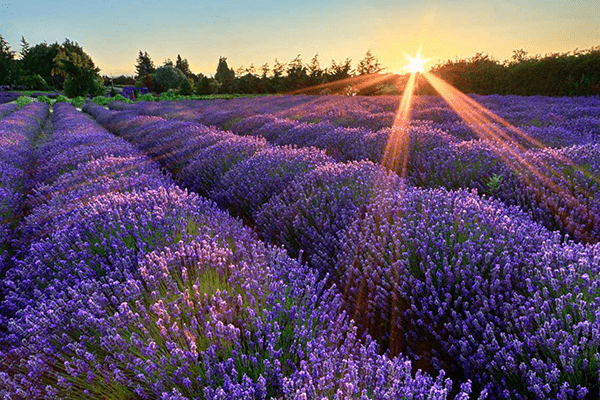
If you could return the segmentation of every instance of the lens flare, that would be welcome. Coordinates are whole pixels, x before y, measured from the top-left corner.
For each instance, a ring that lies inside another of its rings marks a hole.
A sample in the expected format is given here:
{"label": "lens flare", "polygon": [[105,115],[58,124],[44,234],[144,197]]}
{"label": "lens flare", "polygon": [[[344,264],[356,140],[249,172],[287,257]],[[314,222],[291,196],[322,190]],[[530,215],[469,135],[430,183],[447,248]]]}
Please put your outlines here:
{"label": "lens flare", "polygon": [[425,64],[431,60],[429,59],[422,59],[420,52],[420,48],[414,58],[406,54],[405,53],[405,57],[409,60],[409,64],[401,69],[400,72],[404,72],[408,71],[412,74],[423,73]]}

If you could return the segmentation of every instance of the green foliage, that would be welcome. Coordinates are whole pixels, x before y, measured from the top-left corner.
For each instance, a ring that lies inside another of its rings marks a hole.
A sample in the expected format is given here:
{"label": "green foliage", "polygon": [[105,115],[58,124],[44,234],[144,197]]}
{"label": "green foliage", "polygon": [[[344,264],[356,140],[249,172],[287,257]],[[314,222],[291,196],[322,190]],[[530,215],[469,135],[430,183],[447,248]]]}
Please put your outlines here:
{"label": "green foliage", "polygon": [[531,57],[523,49],[514,51],[512,59],[503,63],[493,60],[489,56],[478,53],[470,59],[451,61],[436,66],[430,71],[464,93],[491,94],[537,95],[554,96],[585,95],[600,95],[600,45],[586,50],[569,52],[563,54],[557,53]]}
{"label": "green foliage", "polygon": [[138,56],[135,67],[136,69],[136,77],[138,78],[155,73],[156,69],[153,62],[147,52],[142,53],[140,49]]}
{"label": "green foliage", "polygon": [[14,52],[10,49],[10,45],[4,39],[0,34],[0,85],[9,85],[14,83],[14,62],[13,64]]}
{"label": "green foliage", "polygon": [[193,81],[187,78],[183,80],[179,86],[179,94],[182,95],[191,95],[193,92]]}
{"label": "green foliage", "polygon": [[63,95],[58,95],[55,101],[57,103],[67,102],[68,103],[70,102],[69,98]]}
{"label": "green foliage", "polygon": [[226,57],[220,57],[214,79],[220,84],[217,89],[219,93],[233,93],[235,85],[235,72],[227,66]]}
{"label": "green foliage", "polygon": [[191,71],[189,67],[189,63],[187,59],[182,59],[180,55],[178,53],[176,61],[174,66],[179,70],[189,79],[193,79],[195,76]]}
{"label": "green foliage", "polygon": [[137,101],[156,101],[156,100],[155,96],[150,93],[146,93],[148,94],[139,95],[136,100]]}
{"label": "green foliage", "polygon": [[45,103],[49,105],[52,105],[54,102],[55,101],[46,96],[39,96],[38,98],[37,96],[37,101]]}
{"label": "green foliage", "polygon": [[113,97],[95,96],[91,101],[96,104],[103,106],[107,106],[111,101],[115,101],[115,98]]}
{"label": "green foliage", "polygon": [[160,86],[160,91],[164,91],[170,89],[177,89],[186,78],[184,74],[179,70],[172,66],[164,65],[156,69],[155,81]]}
{"label": "green foliage", "polygon": [[18,106],[20,108],[33,102],[33,99],[30,97],[26,97],[22,96],[18,98],[17,97],[16,103]]}
{"label": "green foliage", "polygon": [[38,75],[42,77],[50,86],[58,86],[63,80],[63,78],[52,74],[52,71],[55,66],[55,62],[54,60],[58,54],[60,47],[59,43],[55,43],[50,45],[46,43],[40,43],[28,49],[24,57],[20,61],[24,74],[29,76]]}
{"label": "green foliage", "polygon": [[121,94],[117,94],[117,95],[111,98],[110,99],[111,103],[113,101],[119,101],[124,102],[130,104],[134,103],[133,102],[132,100],[128,99],[122,95]]}
{"label": "green foliage", "polygon": [[184,98],[184,96],[180,95],[175,91],[168,91],[160,94],[159,99],[161,101],[173,101],[180,100]]}
{"label": "green foliage", "polygon": [[85,98],[81,96],[79,96],[71,100],[71,103],[76,107],[81,108],[85,102]]}
{"label": "green foliage", "polygon": [[103,82],[98,74],[99,70],[98,68],[90,69],[84,66],[79,66],[70,60],[61,58],[57,60],[59,65],[61,66],[61,71],[65,72],[67,76],[64,86],[64,91],[66,95],[73,98],[79,96],[84,96],[88,94],[93,96],[103,94],[104,90]]}
{"label": "green foliage", "polygon": [[197,80],[194,86],[195,86],[195,94],[200,95],[208,95],[212,93],[211,82],[215,81],[211,78],[207,77],[202,74],[198,74],[197,76]]}
{"label": "green foliage", "polygon": [[103,93],[103,81],[99,74],[100,69],[96,67],[92,59],[83,49],[83,47],[76,42],[66,39],[59,48],[58,52],[53,60],[52,74],[62,80],[62,84],[66,94],[70,97],[74,97],[87,94],[95,95]]}
{"label": "green foliage", "polygon": [[287,90],[296,90],[306,86],[309,80],[308,78],[307,69],[303,64],[300,55],[297,55],[295,59],[288,64],[286,82]]}
{"label": "green foliage", "polygon": [[497,192],[502,186],[504,179],[503,175],[495,174],[491,177],[490,177],[486,185],[492,194],[493,193]]}
{"label": "green foliage", "polygon": [[28,89],[33,90],[37,90],[46,91],[50,90],[49,84],[45,81],[43,77],[38,74],[31,75],[23,77],[23,83]]}
{"label": "green foliage", "polygon": [[376,57],[372,54],[370,48],[365,55],[365,58],[359,62],[358,66],[357,71],[359,75],[365,75],[377,73],[381,72],[383,69],[380,63]]}

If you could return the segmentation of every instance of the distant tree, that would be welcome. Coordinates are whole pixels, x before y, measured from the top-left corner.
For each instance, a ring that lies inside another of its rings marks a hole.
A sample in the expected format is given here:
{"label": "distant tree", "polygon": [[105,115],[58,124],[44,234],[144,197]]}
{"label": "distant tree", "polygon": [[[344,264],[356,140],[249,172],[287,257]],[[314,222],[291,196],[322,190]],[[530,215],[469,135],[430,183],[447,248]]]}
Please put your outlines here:
{"label": "distant tree", "polygon": [[194,83],[192,79],[188,78],[184,78],[182,82],[180,83],[179,88],[179,94],[184,95],[190,95],[193,93],[194,89]]}
{"label": "distant tree", "polygon": [[54,66],[51,72],[54,77],[61,78],[58,82],[59,84],[66,83],[66,79],[68,79],[70,73],[73,77],[73,71],[69,72],[66,70],[71,68],[69,67],[64,67],[69,64],[61,63],[60,60],[67,60],[75,66],[83,69],[89,71],[90,74],[95,75],[99,78],[98,72],[101,70],[96,67],[91,57],[84,51],[83,47],[76,42],[67,38],[60,46],[58,52],[54,58]]}
{"label": "distant tree", "polygon": [[134,76],[120,75],[113,78],[111,77],[103,76],[104,81],[107,86],[111,84],[117,85],[130,86],[134,86],[136,81]]}
{"label": "distant tree", "polygon": [[318,58],[318,54],[315,54],[307,68],[308,72],[309,79],[310,85],[316,85],[322,83],[324,72],[321,68]]}
{"label": "distant tree", "polygon": [[273,87],[273,83],[271,78],[269,77],[270,69],[269,65],[270,64],[266,63],[260,67],[261,76],[260,77],[260,82],[259,93],[271,93],[275,91]]}
{"label": "distant tree", "polygon": [[149,75],[156,72],[156,69],[153,62],[147,52],[142,53],[140,49],[136,63],[135,67],[136,71],[136,79],[146,75]]}
{"label": "distant tree", "polygon": [[194,74],[190,71],[189,63],[187,59],[182,59],[180,55],[178,53],[177,58],[175,64],[175,68],[176,68],[182,72],[187,78],[194,78]]}
{"label": "distant tree", "polygon": [[528,59],[527,54],[529,53],[525,50],[521,49],[517,50],[513,50],[513,56],[512,54],[510,63],[513,64],[522,62]]}
{"label": "distant tree", "polygon": [[383,70],[380,63],[376,57],[372,54],[370,48],[366,54],[364,59],[359,62],[357,69],[358,75],[364,75],[377,73]]}
{"label": "distant tree", "polygon": [[174,67],[174,64],[172,60],[168,58],[164,61],[163,66]]}
{"label": "distant tree", "polygon": [[233,93],[235,82],[235,72],[227,66],[226,57],[220,57],[215,76],[215,80],[220,83],[219,90],[220,93]]}
{"label": "distant tree", "polygon": [[174,89],[179,88],[183,81],[187,79],[183,73],[179,70],[172,66],[164,65],[156,69],[155,81],[160,87],[159,91],[165,91],[169,89]]}
{"label": "distant tree", "polygon": [[66,74],[66,80],[64,84],[64,91],[66,96],[73,98],[79,96],[91,95],[94,96],[100,95],[104,93],[104,88],[102,79],[98,73],[100,69],[96,67],[93,69],[89,69],[88,67],[77,65],[72,61],[68,59],[61,58],[57,61],[60,66],[60,70]]}
{"label": "distant tree", "polygon": [[307,68],[303,65],[300,53],[293,60],[289,62],[286,71],[287,75],[285,80],[286,86],[285,90],[295,90],[304,87],[308,84],[308,79]]}
{"label": "distant tree", "polygon": [[211,83],[213,79],[206,76],[201,73],[199,73],[196,77],[195,89],[195,93],[199,95],[207,95],[212,93]]}
{"label": "distant tree", "polygon": [[284,75],[286,64],[281,63],[276,59],[273,68],[273,73],[271,79],[271,92],[282,92],[286,90],[284,83]]}
{"label": "distant tree", "polygon": [[273,69],[273,77],[282,78],[285,70],[286,64],[282,63],[280,63],[276,58],[275,61]]}
{"label": "distant tree", "polygon": [[13,74],[14,70],[14,52],[10,48],[9,43],[5,41],[5,40],[0,33],[0,85],[9,85],[13,84],[14,78]]}
{"label": "distant tree", "polygon": [[256,69],[252,63],[249,67],[245,67],[241,66],[236,72],[239,76],[236,78],[237,88],[238,93],[260,93],[264,91],[263,81],[256,74]]}
{"label": "distant tree", "polygon": [[270,71],[269,65],[270,64],[266,63],[261,66],[260,70],[262,74],[261,77],[266,79]]}
{"label": "distant tree", "polygon": [[31,47],[30,45],[22,35],[20,42],[21,46],[20,55],[22,60],[25,58],[31,49]]}
{"label": "distant tree", "polygon": [[246,70],[244,66],[242,65],[235,70],[236,77],[239,77],[244,75]]}
{"label": "distant tree", "polygon": [[337,63],[335,60],[332,60],[330,68],[328,68],[325,74],[325,79],[329,82],[348,78],[352,76],[353,72],[351,65],[351,59],[347,58],[345,61]]}
{"label": "distant tree", "polygon": [[59,86],[63,80],[62,77],[57,76],[53,76],[52,71],[55,67],[55,59],[58,54],[61,46],[57,43],[49,45],[44,42],[33,46],[30,48],[20,61],[24,76],[33,76],[38,75],[44,79],[44,81],[53,86]]}

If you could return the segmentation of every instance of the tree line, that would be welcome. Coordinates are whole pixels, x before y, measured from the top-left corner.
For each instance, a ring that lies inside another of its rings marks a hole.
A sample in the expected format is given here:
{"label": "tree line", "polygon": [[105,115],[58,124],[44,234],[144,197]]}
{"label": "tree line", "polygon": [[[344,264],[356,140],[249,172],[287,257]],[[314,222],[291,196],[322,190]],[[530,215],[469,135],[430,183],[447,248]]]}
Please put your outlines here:
{"label": "tree line", "polygon": [[99,74],[100,69],[96,66],[91,58],[78,43],[67,38],[62,44],[57,43],[49,44],[45,42],[31,46],[24,37],[21,37],[19,53],[14,51],[0,34],[0,86],[12,88],[46,91],[52,89],[63,90],[66,96],[73,97],[87,94],[92,95],[103,94],[105,90],[102,79]]}
{"label": "tree line", "polygon": [[[351,58],[341,61],[332,60],[329,67],[322,67],[317,53],[308,63],[304,63],[300,54],[287,63],[276,60],[272,66],[266,63],[257,68],[253,65],[239,67],[235,70],[229,66],[225,57],[220,57],[215,74],[211,76],[192,73],[188,60],[178,54],[174,62],[168,58],[157,68],[149,54],[140,50],[135,65],[135,76],[101,77],[100,70],[79,43],[67,39],[62,43],[40,43],[32,46],[21,36],[19,52],[11,50],[10,46],[0,34],[0,87],[36,90],[63,90],[68,97],[105,94],[108,86],[121,85],[145,87],[156,94],[171,90],[186,95],[230,94],[304,93],[308,94],[333,93],[370,95],[387,94],[402,94],[409,75],[383,74],[384,69],[369,49],[354,69]],[[524,50],[515,50],[510,60],[498,61],[482,52],[465,59],[450,60],[436,65],[429,70],[464,93],[561,96],[578,95],[600,95],[600,45],[586,50],[531,56]],[[433,89],[421,75],[417,80],[417,94],[435,94]],[[379,78],[369,82],[369,75],[379,74]],[[353,88],[357,81],[361,89]]]}
{"label": "tree line", "polygon": [[[140,50],[135,65],[136,75],[132,77],[121,76],[112,79],[111,83],[129,84],[144,87],[148,87],[150,91],[159,93],[169,90],[176,90],[183,94],[199,94],[197,95],[242,93],[253,94],[280,93],[296,91],[306,88],[350,78],[354,76],[378,73],[383,70],[379,61],[369,49],[355,70],[352,66],[350,57],[340,62],[332,61],[330,66],[326,68],[321,67],[318,54],[314,56],[308,64],[304,64],[300,54],[288,63],[282,63],[276,59],[272,67],[267,62],[258,68],[252,64],[247,67],[241,66],[235,70],[228,65],[226,57],[220,57],[214,76],[207,76],[201,73],[195,74],[190,71],[189,62],[178,54],[175,63],[168,58],[160,67],[155,67],[154,63],[148,53]],[[105,83],[110,79],[105,76]]]}
{"label": "tree line", "polygon": [[[600,46],[596,46],[589,49],[581,50],[576,49],[570,52],[531,56],[523,49],[514,51],[510,60],[498,61],[483,53],[477,53],[473,57],[441,63],[433,67],[430,71],[464,93],[488,94],[519,95],[571,96],[576,95],[600,95]],[[424,81],[421,86],[421,92],[426,93],[434,91]]]}

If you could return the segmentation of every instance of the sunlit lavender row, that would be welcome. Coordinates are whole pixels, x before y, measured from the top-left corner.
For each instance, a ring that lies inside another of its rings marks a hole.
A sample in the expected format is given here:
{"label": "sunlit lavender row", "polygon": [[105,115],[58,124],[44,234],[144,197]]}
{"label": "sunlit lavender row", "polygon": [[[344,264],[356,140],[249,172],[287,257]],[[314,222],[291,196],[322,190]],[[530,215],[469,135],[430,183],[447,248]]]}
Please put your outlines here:
{"label": "sunlit lavender row", "polygon": [[[0,346],[0,396],[12,399],[112,398],[117,399],[262,399],[365,398],[466,399],[471,392],[470,380],[452,382],[444,371],[422,372],[407,357],[382,355],[380,345],[364,335],[343,309],[344,295],[313,269],[288,255],[283,249],[260,241],[253,231],[208,200],[182,189],[153,161],[126,141],[115,136],[69,104],[56,104],[44,134],[29,138],[33,186],[20,205],[26,211],[10,229],[20,241],[2,283]],[[162,165],[173,165],[175,176],[196,160],[202,137],[217,144],[221,132],[207,128],[194,130],[197,147],[163,148]],[[305,173],[317,165],[335,165],[327,156],[298,150],[298,161],[306,163]],[[135,124],[115,120],[124,129],[135,129]],[[160,135],[147,138],[159,144]],[[274,178],[273,187],[283,184]],[[157,122],[143,116],[145,123]]]}
{"label": "sunlit lavender row", "polygon": [[[547,147],[524,149],[524,155],[492,141],[461,137],[417,122],[411,138],[407,180],[368,160],[342,162],[327,149],[281,146],[264,135],[250,133],[243,136],[194,122],[139,115],[157,113],[155,104],[145,104],[128,111],[109,111],[91,104],[84,108],[106,127],[139,147],[173,173],[175,181],[195,192],[206,195],[255,228],[263,240],[284,246],[291,257],[299,257],[340,290],[344,309],[356,320],[360,335],[370,334],[390,356],[409,356],[414,367],[435,373],[446,371],[456,383],[473,381],[476,395],[487,394],[494,398],[588,398],[598,396],[599,377],[598,276],[600,253],[598,222],[598,146],[590,142],[557,149]],[[572,120],[576,107],[597,108],[597,99],[565,99]],[[599,134],[592,124],[589,137]],[[317,138],[329,134],[327,130],[313,136]]]}
{"label": "sunlit lavender row", "polygon": [[[373,131],[360,122],[362,117],[372,116],[375,111],[392,108],[399,100],[393,97],[372,99],[338,97],[283,96],[274,98],[225,100],[214,102],[112,104],[140,115],[162,115],[167,118],[200,123],[221,128],[229,127],[231,132],[244,136],[263,138],[272,144],[320,148],[338,161],[367,160],[377,163],[384,159],[391,139],[399,135],[407,138],[407,179],[414,186],[476,189],[480,195],[492,196],[532,214],[535,220],[578,241],[596,243],[600,234],[600,204],[597,175],[587,172],[600,170],[599,132],[600,128],[600,100],[592,98],[548,99],[542,97],[524,98],[513,96],[476,97],[506,120],[526,125],[510,129],[493,120],[476,126],[460,122],[458,114],[437,97],[423,97],[416,99],[411,122],[403,131],[388,127]],[[331,115],[335,115],[355,127],[339,126]],[[526,119],[524,110],[531,110]],[[321,120],[314,116],[322,112]]]}

